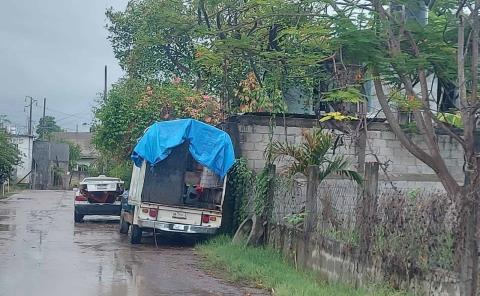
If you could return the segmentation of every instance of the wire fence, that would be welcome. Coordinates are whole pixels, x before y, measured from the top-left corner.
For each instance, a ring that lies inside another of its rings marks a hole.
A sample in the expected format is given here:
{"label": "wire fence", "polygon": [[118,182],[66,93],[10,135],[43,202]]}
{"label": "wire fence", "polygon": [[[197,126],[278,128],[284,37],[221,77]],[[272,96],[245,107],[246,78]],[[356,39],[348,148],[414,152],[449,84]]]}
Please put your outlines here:
{"label": "wire fence", "polygon": [[[362,215],[362,203],[363,187],[349,180],[337,179],[323,181],[319,186],[316,194],[317,204],[317,221],[316,234],[354,246],[360,245],[362,223],[371,223],[371,244],[367,252],[377,255],[392,266],[404,269],[405,273],[430,268],[452,269],[453,263],[453,246],[454,238],[453,229],[455,221],[455,210],[451,201],[443,191],[427,189],[402,190],[394,189],[380,182],[375,202],[373,219],[365,219]],[[307,180],[303,178],[289,178],[278,176],[275,179],[272,223],[303,229],[306,209]]]}

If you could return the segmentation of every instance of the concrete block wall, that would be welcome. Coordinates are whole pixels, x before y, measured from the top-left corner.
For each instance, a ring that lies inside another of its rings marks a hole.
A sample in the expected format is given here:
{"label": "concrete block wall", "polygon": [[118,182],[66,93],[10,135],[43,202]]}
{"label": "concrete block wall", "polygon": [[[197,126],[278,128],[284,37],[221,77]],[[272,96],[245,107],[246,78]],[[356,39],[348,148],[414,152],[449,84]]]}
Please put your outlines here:
{"label": "concrete block wall", "polygon": [[[405,148],[391,131],[377,131],[373,130],[368,132],[368,139],[366,161],[375,161],[374,153],[382,162],[390,160],[391,164],[387,170],[394,175],[416,174],[424,176],[417,176],[419,180],[425,180],[427,175],[433,179],[435,175],[433,170],[416,158]],[[462,165],[463,167],[463,153],[459,144],[447,135],[439,135],[438,140],[441,155],[445,160],[448,167],[451,172],[457,179],[462,180],[463,176]],[[412,141],[425,150],[426,146],[424,139],[418,135],[411,135]]]}
{"label": "concrete block wall", "polygon": [[[377,161],[387,164],[384,168],[387,174],[380,170],[380,179],[386,182],[386,187],[393,186],[399,189],[429,188],[437,190],[443,188],[437,177],[430,168],[412,155],[407,150],[390,130],[386,123],[371,123],[367,135],[366,162]],[[265,166],[264,152],[270,140],[287,142],[298,144],[303,142],[302,132],[319,125],[318,120],[311,118],[277,118],[274,125],[270,128],[271,122],[270,117],[262,116],[244,115],[234,119],[239,128],[238,145],[242,156],[247,159],[250,168],[259,171]],[[438,140],[441,153],[445,159],[447,166],[456,179],[461,183],[464,177],[463,170],[463,154],[460,145],[448,135],[438,135]],[[358,148],[355,143],[355,139],[348,136],[343,136],[341,141],[343,145],[337,148],[335,153],[349,156],[353,169],[357,166]],[[413,141],[423,149],[426,145],[421,135],[409,134]],[[288,163],[288,159],[277,163],[278,171],[282,171]],[[341,134],[338,130],[332,132]]]}
{"label": "concrete block wall", "polygon": [[[357,248],[332,240],[319,236],[313,236],[307,235],[302,231],[281,225],[271,225],[268,232],[268,244],[282,253],[293,262],[297,264],[301,267],[313,270],[319,278],[334,281],[340,281],[349,283],[355,286],[364,287],[376,282],[386,281],[385,275],[380,265],[373,260],[369,260],[365,262]],[[407,289],[416,295],[449,296],[460,295],[459,282],[455,275],[446,271],[436,270],[432,270],[427,276],[414,275],[410,278],[399,276],[395,281],[397,285],[403,289]]]}

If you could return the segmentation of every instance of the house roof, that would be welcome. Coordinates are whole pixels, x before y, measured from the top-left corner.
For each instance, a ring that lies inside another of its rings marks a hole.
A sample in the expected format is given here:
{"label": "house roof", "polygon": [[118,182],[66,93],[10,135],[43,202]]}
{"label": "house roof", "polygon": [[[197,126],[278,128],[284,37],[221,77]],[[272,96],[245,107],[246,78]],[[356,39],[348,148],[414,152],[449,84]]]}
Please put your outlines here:
{"label": "house roof", "polygon": [[96,158],[97,154],[92,144],[92,140],[93,134],[89,132],[54,132],[53,135],[54,139],[58,141],[67,141],[79,145],[81,149],[81,158]]}

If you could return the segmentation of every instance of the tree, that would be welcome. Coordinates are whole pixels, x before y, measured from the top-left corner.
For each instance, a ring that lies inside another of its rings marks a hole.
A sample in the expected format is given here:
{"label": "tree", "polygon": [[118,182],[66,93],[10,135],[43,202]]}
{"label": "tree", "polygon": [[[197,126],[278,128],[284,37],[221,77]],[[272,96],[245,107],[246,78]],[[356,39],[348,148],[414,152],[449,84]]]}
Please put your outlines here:
{"label": "tree", "polygon": [[9,136],[4,129],[0,129],[0,184],[3,184],[6,180],[12,176],[13,169],[15,165],[19,164],[21,162],[20,153],[18,149],[15,145],[11,143]]}
{"label": "tree", "polygon": [[157,121],[186,117],[198,119],[211,124],[219,122],[222,117],[218,100],[214,97],[192,90],[190,86],[181,82],[175,83],[163,83],[155,82],[147,83],[138,79],[124,79],[113,85],[105,101],[101,101],[99,106],[95,111],[96,120],[95,124],[94,143],[98,150],[111,159],[122,161],[128,158],[136,142],[148,126]]}
{"label": "tree", "polygon": [[75,169],[79,160],[80,160],[81,156],[81,149],[80,145],[74,143],[70,141],[63,141],[61,142],[65,143],[69,145],[69,171],[71,171]]}
{"label": "tree", "polygon": [[[346,60],[353,60],[367,65],[373,81],[377,97],[390,127],[405,148],[414,156],[430,167],[436,174],[455,204],[458,212],[458,221],[455,244],[456,268],[460,275],[462,283],[469,283],[462,288],[462,295],[477,295],[478,256],[478,237],[475,237],[475,229],[480,229],[480,223],[478,215],[480,198],[480,166],[479,147],[475,145],[475,130],[478,123],[480,103],[478,92],[478,76],[479,72],[478,49],[480,24],[478,12],[480,5],[479,0],[455,1],[433,1],[425,2],[412,0],[392,3],[390,9],[386,9],[385,4],[377,0],[368,1],[337,1],[333,6],[335,16],[344,26],[336,26],[337,35]],[[433,74],[441,84],[453,85],[457,88],[459,103],[457,108],[463,124],[461,131],[438,119],[436,101],[431,97],[429,79]],[[436,139],[440,132],[446,133],[461,145],[464,152],[466,165],[464,182],[458,182],[447,168]],[[423,149],[417,145],[401,127],[396,116],[402,106],[407,108],[413,114],[415,127],[427,144],[427,148]],[[421,18],[414,17],[422,8],[430,11],[428,22],[423,22]],[[368,46],[368,51],[359,50]]]}
{"label": "tree", "polygon": [[284,111],[283,94],[292,87],[299,87],[308,95],[312,96],[327,68],[321,61],[330,60],[334,52],[330,44],[330,20],[318,17],[323,15],[326,5],[317,1],[257,0],[252,1],[236,0],[212,1],[167,1],[144,0],[129,2],[125,11],[108,11],[110,37],[115,53],[121,65],[132,78],[153,79],[165,82],[174,77],[180,77],[200,89],[216,95],[221,98],[225,111],[266,111],[279,112]]}
{"label": "tree", "polygon": [[45,140],[50,140],[51,136],[53,132],[60,132],[63,130],[56,123],[55,118],[52,116],[46,116],[41,118],[37,127],[36,132],[40,139]]}

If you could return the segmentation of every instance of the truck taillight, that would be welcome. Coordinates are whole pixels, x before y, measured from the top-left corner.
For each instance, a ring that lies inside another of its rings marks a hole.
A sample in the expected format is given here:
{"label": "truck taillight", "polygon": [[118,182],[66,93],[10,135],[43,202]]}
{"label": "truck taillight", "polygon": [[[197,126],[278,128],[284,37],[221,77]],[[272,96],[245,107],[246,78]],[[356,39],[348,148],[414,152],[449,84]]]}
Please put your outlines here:
{"label": "truck taillight", "polygon": [[150,211],[149,210],[148,208],[142,208],[142,212],[146,214]]}
{"label": "truck taillight", "polygon": [[202,217],[202,222],[205,223],[209,223],[210,221],[210,216],[205,214],[203,214]]}
{"label": "truck taillight", "polygon": [[75,201],[87,201],[87,198],[83,195],[76,195],[75,197]]}
{"label": "truck taillight", "polygon": [[156,218],[158,213],[158,210],[153,208],[150,208],[149,211],[149,216],[153,218]]}
{"label": "truck taillight", "polygon": [[210,221],[216,221],[216,217],[214,216],[210,216]]}

